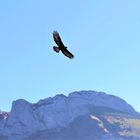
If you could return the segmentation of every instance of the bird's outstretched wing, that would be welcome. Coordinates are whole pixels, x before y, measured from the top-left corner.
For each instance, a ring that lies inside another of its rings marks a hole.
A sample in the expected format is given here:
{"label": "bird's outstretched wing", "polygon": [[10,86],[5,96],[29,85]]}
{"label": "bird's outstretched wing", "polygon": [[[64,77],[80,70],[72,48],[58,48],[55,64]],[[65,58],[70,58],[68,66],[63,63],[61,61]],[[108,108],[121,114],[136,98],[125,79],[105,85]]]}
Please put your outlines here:
{"label": "bird's outstretched wing", "polygon": [[75,57],[74,56],[71,52],[68,51],[66,47],[65,48],[61,50],[64,55],[71,59]]}
{"label": "bird's outstretched wing", "polygon": [[54,40],[59,47],[63,47],[64,45],[62,41],[58,32],[56,30],[55,32],[54,30],[53,35]]}

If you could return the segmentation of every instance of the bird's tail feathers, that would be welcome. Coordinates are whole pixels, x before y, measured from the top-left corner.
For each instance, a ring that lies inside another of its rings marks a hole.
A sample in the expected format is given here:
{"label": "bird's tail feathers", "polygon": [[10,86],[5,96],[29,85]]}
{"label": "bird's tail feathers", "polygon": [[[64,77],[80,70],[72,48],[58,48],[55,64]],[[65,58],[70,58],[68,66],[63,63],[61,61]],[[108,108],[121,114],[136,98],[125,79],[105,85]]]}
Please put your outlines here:
{"label": "bird's tail feathers", "polygon": [[60,50],[59,47],[54,46],[53,48],[55,52],[59,53]]}

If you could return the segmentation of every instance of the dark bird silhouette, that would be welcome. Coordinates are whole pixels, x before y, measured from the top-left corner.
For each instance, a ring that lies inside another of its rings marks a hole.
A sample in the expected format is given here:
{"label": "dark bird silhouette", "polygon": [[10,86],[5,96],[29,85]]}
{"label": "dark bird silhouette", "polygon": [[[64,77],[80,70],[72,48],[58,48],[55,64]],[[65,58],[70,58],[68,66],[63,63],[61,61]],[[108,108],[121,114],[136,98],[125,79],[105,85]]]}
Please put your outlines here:
{"label": "dark bird silhouette", "polygon": [[56,31],[53,32],[53,36],[55,43],[59,46],[54,46],[53,48],[55,52],[59,53],[60,49],[62,53],[66,56],[71,59],[74,58],[74,55],[70,52],[67,50],[67,48],[63,43],[58,32]]}

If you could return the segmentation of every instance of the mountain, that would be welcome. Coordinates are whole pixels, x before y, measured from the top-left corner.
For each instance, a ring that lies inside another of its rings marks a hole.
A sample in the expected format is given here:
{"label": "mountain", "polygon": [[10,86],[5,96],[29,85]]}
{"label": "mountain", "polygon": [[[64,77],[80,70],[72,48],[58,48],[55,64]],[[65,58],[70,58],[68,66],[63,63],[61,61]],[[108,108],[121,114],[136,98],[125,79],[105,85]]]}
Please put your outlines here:
{"label": "mountain", "polygon": [[10,113],[1,111],[0,114],[0,140],[16,140],[14,139],[21,140],[140,140],[140,114],[134,110],[134,108],[121,98],[111,95],[109,95],[103,92],[89,91],[80,91],[71,93],[67,96],[63,95],[56,95],[55,97],[51,97],[41,100],[36,103],[30,103],[26,100],[22,99],[17,100],[12,103],[12,108]]}

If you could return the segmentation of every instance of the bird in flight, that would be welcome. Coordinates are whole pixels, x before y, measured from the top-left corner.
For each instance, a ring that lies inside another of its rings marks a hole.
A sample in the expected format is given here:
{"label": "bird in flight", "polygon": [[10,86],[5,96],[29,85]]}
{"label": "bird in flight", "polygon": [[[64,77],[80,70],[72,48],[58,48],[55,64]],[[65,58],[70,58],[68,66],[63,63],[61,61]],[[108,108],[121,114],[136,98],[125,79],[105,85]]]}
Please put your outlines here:
{"label": "bird in flight", "polygon": [[54,51],[58,53],[59,53],[60,49],[62,53],[66,56],[71,59],[75,57],[74,56],[71,52],[69,52],[67,48],[63,43],[58,32],[56,31],[53,32],[53,36],[55,43],[59,46],[53,46]]}

